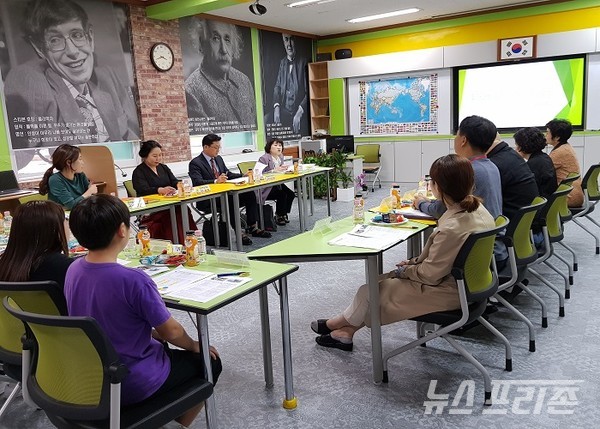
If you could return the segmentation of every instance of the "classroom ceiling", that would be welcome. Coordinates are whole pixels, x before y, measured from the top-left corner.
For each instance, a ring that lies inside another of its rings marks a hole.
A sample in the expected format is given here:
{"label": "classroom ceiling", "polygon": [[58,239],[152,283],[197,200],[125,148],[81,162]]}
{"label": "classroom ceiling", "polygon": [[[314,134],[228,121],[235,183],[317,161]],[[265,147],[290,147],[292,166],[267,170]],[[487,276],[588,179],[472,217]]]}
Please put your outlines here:
{"label": "classroom ceiling", "polygon": [[[285,29],[295,32],[318,36],[337,35],[418,22],[429,22],[444,19],[502,11],[510,9],[536,6],[547,4],[569,2],[565,0],[535,0],[531,1],[509,0],[325,0],[305,6],[292,8],[285,6],[297,0],[259,0],[260,4],[267,8],[267,12],[261,16],[253,15],[248,8],[255,1],[237,0],[119,0],[127,3],[148,5],[147,12],[149,16],[161,19],[172,19],[190,14],[207,13],[214,16],[252,24],[258,27]],[[383,13],[413,7],[421,9],[416,13],[360,23],[348,23],[348,19]]]}

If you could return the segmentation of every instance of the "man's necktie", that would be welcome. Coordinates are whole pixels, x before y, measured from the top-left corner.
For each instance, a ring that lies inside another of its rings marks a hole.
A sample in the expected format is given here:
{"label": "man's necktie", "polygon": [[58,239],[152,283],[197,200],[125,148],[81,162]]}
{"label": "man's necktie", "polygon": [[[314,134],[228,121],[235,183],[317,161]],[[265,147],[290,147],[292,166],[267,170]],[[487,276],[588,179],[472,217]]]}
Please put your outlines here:
{"label": "man's necktie", "polygon": [[219,172],[216,166],[215,159],[216,158],[211,158],[211,164],[214,176],[216,180],[219,176]]}
{"label": "man's necktie", "polygon": [[98,133],[97,127],[95,122],[91,104],[85,97],[80,94],[75,98],[75,100],[84,119],[90,130],[90,134],[95,135]]}

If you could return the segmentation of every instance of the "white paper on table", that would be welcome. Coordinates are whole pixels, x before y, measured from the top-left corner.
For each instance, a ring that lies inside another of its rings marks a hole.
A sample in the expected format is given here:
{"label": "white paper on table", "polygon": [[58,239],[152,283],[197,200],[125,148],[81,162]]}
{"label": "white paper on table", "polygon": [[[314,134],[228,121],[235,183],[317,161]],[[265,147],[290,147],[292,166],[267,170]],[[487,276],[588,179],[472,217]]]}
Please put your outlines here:
{"label": "white paper on table", "polygon": [[404,207],[406,208],[397,209],[396,212],[401,214],[408,218],[434,220],[434,218],[426,213],[423,212],[410,207]]}
{"label": "white paper on table", "polygon": [[328,244],[333,245],[364,248],[379,250],[383,249],[400,241],[405,240],[414,234],[414,231],[408,230],[403,230],[385,227],[381,227],[369,225],[356,225],[352,231],[343,234],[329,241]]}
{"label": "white paper on table", "polygon": [[131,261],[123,259],[117,258],[117,263],[124,266],[130,264]]}
{"label": "white paper on table", "polygon": [[170,295],[180,289],[184,289],[201,280],[214,274],[213,273],[188,269],[180,266],[175,269],[158,276],[154,280],[161,294],[168,294]]}
{"label": "white paper on table", "polygon": [[191,285],[187,288],[183,288],[169,293],[169,297],[180,299],[190,300],[198,302],[207,302],[252,280],[250,277],[230,276],[218,278],[215,274]]}
{"label": "white paper on table", "polygon": [[231,179],[230,179],[225,182],[229,183],[233,183],[235,184],[242,183],[247,183],[248,181],[248,177],[239,177],[241,178]]}
{"label": "white paper on table", "polygon": [[257,161],[254,166],[253,171],[254,178],[255,180],[259,179],[263,176],[263,172],[267,165],[261,162]]}
{"label": "white paper on table", "polygon": [[135,267],[134,268],[142,271],[149,275],[149,276],[153,276],[169,271],[169,267],[165,266],[142,265],[141,265]]}

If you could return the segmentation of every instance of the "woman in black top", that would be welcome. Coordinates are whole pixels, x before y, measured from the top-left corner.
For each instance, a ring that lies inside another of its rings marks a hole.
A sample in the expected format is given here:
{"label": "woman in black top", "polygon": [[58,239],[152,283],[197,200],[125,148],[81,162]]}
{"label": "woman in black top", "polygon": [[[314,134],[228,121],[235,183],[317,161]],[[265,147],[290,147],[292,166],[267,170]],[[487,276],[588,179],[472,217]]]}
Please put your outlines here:
{"label": "woman in black top", "polygon": [[[174,175],[168,166],[162,163],[162,154],[161,145],[157,142],[153,140],[150,140],[141,142],[139,154],[143,162],[134,169],[132,177],[132,183],[138,197],[155,194],[164,195],[174,195],[177,191],[177,184],[179,181]],[[169,210],[165,210],[146,216],[142,222],[142,224],[147,226],[152,237],[155,238],[173,240]],[[181,212],[176,210],[178,230],[179,243],[184,243],[184,233],[181,220]],[[188,209],[189,225],[191,230],[197,229],[195,222],[189,210]]]}
{"label": "woman in black top", "polygon": [[0,281],[14,282],[51,280],[56,282],[62,290],[64,286],[66,272],[73,259],[68,257],[68,251],[65,214],[61,206],[51,201],[32,201],[18,206],[13,220],[9,238],[5,251],[0,257]]}
{"label": "woman in black top", "polygon": [[514,135],[516,147],[516,151],[526,160],[529,167],[534,174],[540,195],[546,198],[557,190],[557,186],[556,172],[551,158],[543,150],[546,146],[546,140],[544,135],[539,129],[532,127],[519,129]]}

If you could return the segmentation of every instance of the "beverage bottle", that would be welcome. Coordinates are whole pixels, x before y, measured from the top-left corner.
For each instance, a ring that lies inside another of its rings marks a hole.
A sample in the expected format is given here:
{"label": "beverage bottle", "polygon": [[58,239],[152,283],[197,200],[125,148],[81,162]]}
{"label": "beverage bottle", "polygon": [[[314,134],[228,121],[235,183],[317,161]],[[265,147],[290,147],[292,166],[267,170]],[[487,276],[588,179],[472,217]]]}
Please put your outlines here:
{"label": "beverage bottle", "polygon": [[198,246],[198,241],[195,236],[195,231],[187,231],[185,241],[186,255],[186,259],[185,266],[195,266],[199,264],[197,259],[198,255],[198,251],[197,244]]}
{"label": "beverage bottle", "polygon": [[197,245],[198,253],[198,258],[197,256],[198,263],[201,263],[206,262],[207,258],[206,259],[207,252],[206,245],[206,241],[202,234],[202,230],[200,229],[194,232],[195,237],[198,243]]}
{"label": "beverage bottle", "polygon": [[299,172],[299,167],[298,162],[294,162],[293,167],[294,165],[293,169],[294,168],[293,170],[294,174],[298,174]]}
{"label": "beverage bottle", "polygon": [[140,226],[137,236],[139,245],[139,250],[140,256],[150,256],[151,254],[150,245],[150,241],[151,237],[147,226]]}
{"label": "beverage bottle", "polygon": [[0,236],[3,236],[5,232],[4,227],[4,218],[2,213],[0,213]]}
{"label": "beverage bottle", "polygon": [[390,196],[392,196],[392,209],[396,209],[401,207],[401,201],[400,188],[398,184],[393,184],[390,192]]}
{"label": "beverage bottle", "polygon": [[179,181],[177,184],[177,196],[181,198],[183,198],[185,194],[184,189],[183,182]]}
{"label": "beverage bottle", "polygon": [[247,173],[248,181],[249,184],[253,184],[255,183],[254,178],[253,170],[251,169],[249,169]]}
{"label": "beverage bottle", "polygon": [[10,211],[5,211],[4,214],[4,234],[7,236],[9,236],[12,223],[12,219],[13,219],[10,213]]}
{"label": "beverage bottle", "polygon": [[365,220],[364,207],[364,200],[361,193],[355,195],[353,207],[353,220],[354,224],[364,224]]}
{"label": "beverage bottle", "polygon": [[416,193],[422,195],[422,196],[426,196],[427,194],[427,183],[424,178],[419,181],[418,187]]}
{"label": "beverage bottle", "polygon": [[425,179],[426,195],[428,198],[434,196],[432,195],[431,186],[431,179],[430,175],[425,175]]}

